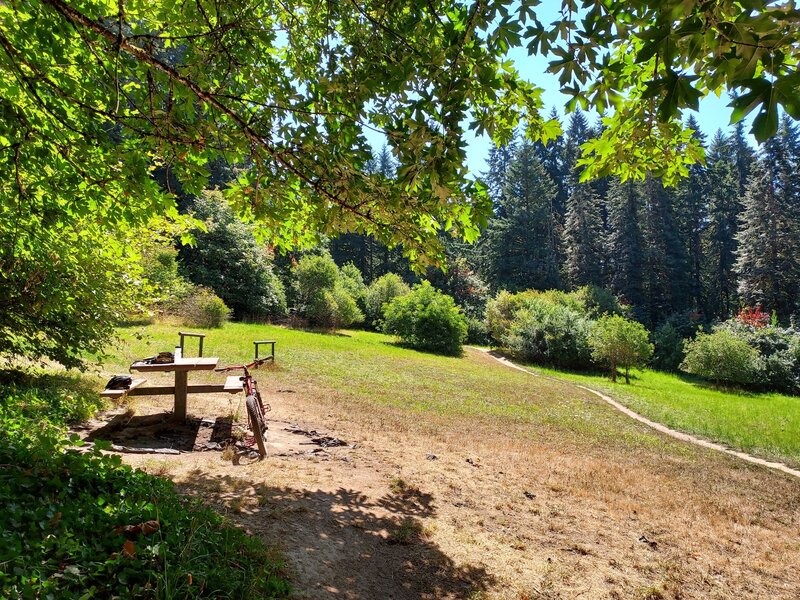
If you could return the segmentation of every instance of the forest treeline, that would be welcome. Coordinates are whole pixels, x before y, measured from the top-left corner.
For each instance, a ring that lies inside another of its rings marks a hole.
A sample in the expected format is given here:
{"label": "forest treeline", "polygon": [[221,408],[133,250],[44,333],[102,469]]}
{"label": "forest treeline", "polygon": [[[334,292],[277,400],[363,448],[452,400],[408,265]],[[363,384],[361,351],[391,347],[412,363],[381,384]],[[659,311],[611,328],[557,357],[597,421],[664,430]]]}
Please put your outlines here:
{"label": "forest treeline", "polygon": [[[590,284],[611,291],[630,307],[632,316],[651,328],[676,314],[700,322],[723,321],[744,306],[760,306],[786,323],[797,314],[800,283],[800,144],[797,128],[787,117],[782,120],[777,134],[757,151],[750,145],[741,123],[729,133],[718,131],[708,140],[693,118],[686,124],[706,149],[706,165],[689,165],[688,174],[676,187],[665,187],[657,178],[624,182],[615,177],[581,182],[580,145],[599,133],[582,112],[575,112],[565,125],[565,133],[547,146],[517,138],[506,146],[490,150],[486,180],[495,210],[476,246],[446,241],[452,269],[470,269],[492,292],[554,289],[571,290]],[[330,249],[337,263],[354,262],[367,282],[390,270],[414,279],[399,250],[391,250],[364,236],[349,234],[330,241]],[[391,177],[391,158],[385,151],[376,157],[375,167]],[[433,280],[442,277],[429,272]]]}

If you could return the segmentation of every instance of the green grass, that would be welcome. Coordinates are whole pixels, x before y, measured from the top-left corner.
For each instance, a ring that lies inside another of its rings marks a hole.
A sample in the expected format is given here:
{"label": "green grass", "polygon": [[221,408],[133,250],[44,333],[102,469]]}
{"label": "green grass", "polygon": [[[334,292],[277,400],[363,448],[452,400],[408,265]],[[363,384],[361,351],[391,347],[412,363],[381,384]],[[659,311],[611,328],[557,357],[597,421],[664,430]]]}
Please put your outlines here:
{"label": "green grass", "polygon": [[697,435],[763,457],[783,460],[794,465],[800,465],[800,398],[776,393],[754,393],[738,390],[717,389],[701,380],[692,377],[649,370],[638,372],[629,386],[622,379],[615,385],[607,376],[571,373],[532,366],[531,369],[565,380],[574,381],[604,391],[636,412],[672,428]]}
{"label": "green grass", "polygon": [[[410,350],[394,344],[390,336],[362,331],[350,331],[333,334],[311,332],[271,326],[229,323],[223,329],[206,330],[204,354],[219,356],[221,365],[245,361],[253,357],[253,339],[276,339],[277,369],[256,372],[265,389],[294,389],[308,384],[322,389],[319,395],[343,416],[353,411],[387,410],[412,415],[416,427],[434,434],[436,425],[426,416],[469,419],[474,425],[504,423],[517,435],[560,443],[565,439],[593,451],[612,445],[628,450],[640,447],[658,447],[671,444],[642,425],[625,418],[589,394],[567,384],[540,379],[500,366],[477,350],[468,350],[463,357],[447,357]],[[122,343],[114,349],[116,359],[107,365],[108,372],[125,372],[132,360],[173,348],[178,339],[176,326],[157,324],[143,328],[124,328],[119,331]],[[192,379],[219,379],[219,375],[192,373]],[[275,402],[291,402],[292,395],[280,395]],[[675,445],[674,452],[692,452],[684,446]],[[195,353],[192,345],[187,355]]]}

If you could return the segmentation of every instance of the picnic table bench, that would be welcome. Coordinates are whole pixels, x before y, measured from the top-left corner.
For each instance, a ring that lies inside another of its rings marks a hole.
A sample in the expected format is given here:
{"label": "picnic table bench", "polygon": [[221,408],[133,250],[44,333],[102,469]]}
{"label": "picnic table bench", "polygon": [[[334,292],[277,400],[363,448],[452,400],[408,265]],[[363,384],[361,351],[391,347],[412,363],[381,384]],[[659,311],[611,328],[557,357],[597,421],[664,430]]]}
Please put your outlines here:
{"label": "picnic table bench", "polygon": [[[168,363],[154,363],[143,361],[137,361],[130,366],[130,370],[143,373],[174,372],[174,385],[154,386],[144,386],[147,380],[143,378],[135,378],[127,389],[106,389],[100,393],[102,397],[117,399],[127,396],[160,395],[174,395],[173,421],[182,421],[186,419],[188,394],[207,393],[237,393],[243,391],[241,377],[237,375],[227,376],[224,383],[188,384],[188,372],[193,371],[208,371],[217,368],[219,357],[202,357],[202,351],[204,334],[196,334],[185,332],[180,332],[181,344],[175,348],[173,361]],[[184,337],[199,337],[199,357],[183,358]],[[269,359],[274,361],[275,351],[275,340],[261,340],[255,342],[255,355],[257,359],[260,345],[271,345]]]}

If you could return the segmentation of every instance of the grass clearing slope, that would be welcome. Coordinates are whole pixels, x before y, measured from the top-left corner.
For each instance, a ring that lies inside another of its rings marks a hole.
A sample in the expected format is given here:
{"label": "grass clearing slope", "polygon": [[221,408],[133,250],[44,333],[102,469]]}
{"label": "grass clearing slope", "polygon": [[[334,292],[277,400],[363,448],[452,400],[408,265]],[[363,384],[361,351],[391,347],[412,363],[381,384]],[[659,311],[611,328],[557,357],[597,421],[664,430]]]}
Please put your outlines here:
{"label": "grass clearing slope", "polygon": [[800,398],[777,393],[756,393],[733,389],[718,389],[694,377],[647,370],[636,373],[631,384],[613,383],[605,376],[573,373],[531,366],[531,369],[563,380],[579,382],[605,392],[640,414],[674,429],[694,434],[764,458],[781,460],[792,466],[800,466]]}
{"label": "grass clearing slope", "polygon": [[[798,528],[800,524],[800,483],[796,479],[663,436],[617,412],[603,401],[565,381],[536,377],[504,367],[482,351],[468,350],[462,358],[437,357],[397,347],[385,336],[360,331],[331,335],[255,325],[233,324],[207,332],[206,355],[220,355],[222,365],[250,359],[253,339],[277,339],[277,365],[257,371],[261,389],[273,408],[271,430],[292,423],[327,432],[356,445],[326,458],[272,454],[265,461],[247,466],[232,465],[213,453],[189,453],[164,467],[183,488],[228,511],[228,516],[269,541],[281,540],[300,598],[494,599],[545,598],[800,598]],[[114,368],[124,372],[132,360],[174,347],[178,328],[157,324],[143,329],[124,328]],[[229,398],[189,398],[189,406],[208,416],[227,410]],[[220,380],[218,373],[192,374],[191,380]],[[399,543],[388,542],[405,531],[415,532]]]}

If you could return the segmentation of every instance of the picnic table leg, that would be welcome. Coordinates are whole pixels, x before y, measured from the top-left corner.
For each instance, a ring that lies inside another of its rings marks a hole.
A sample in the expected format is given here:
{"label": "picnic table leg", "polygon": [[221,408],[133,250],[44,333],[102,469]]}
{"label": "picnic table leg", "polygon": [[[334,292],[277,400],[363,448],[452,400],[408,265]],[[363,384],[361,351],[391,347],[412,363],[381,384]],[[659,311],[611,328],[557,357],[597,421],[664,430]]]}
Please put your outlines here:
{"label": "picnic table leg", "polygon": [[178,421],[185,421],[187,412],[187,387],[188,371],[175,371],[175,400],[173,420]]}

